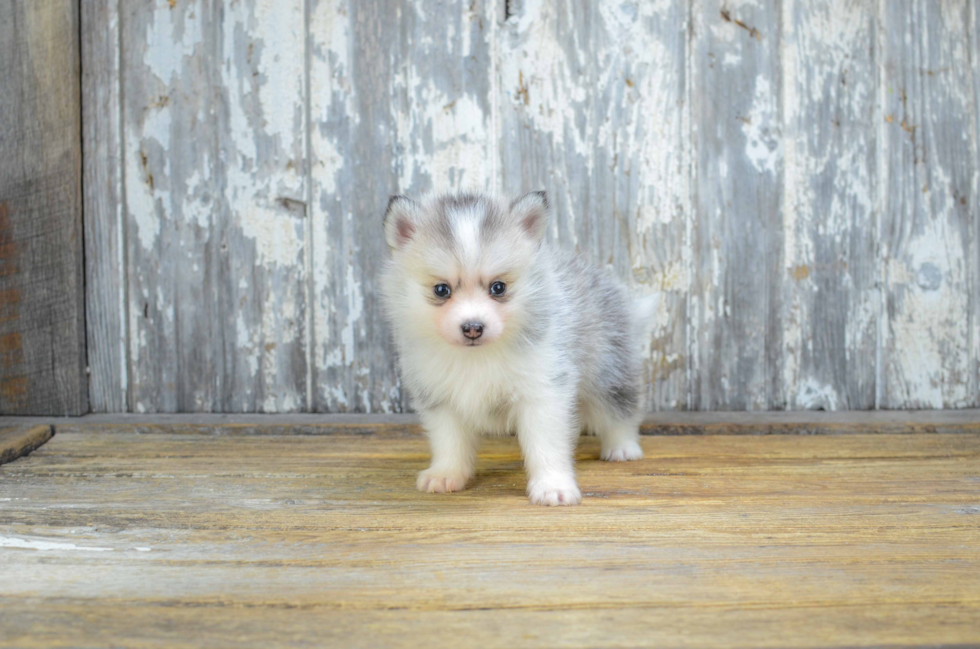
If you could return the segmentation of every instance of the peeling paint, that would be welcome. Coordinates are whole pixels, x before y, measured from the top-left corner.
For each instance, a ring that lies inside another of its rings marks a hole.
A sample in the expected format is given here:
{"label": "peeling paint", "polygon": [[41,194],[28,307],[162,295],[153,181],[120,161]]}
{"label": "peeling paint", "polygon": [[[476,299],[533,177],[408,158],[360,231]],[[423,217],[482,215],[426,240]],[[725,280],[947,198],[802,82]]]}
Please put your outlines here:
{"label": "peeling paint", "polygon": [[755,81],[753,101],[748,116],[741,118],[743,133],[746,139],[746,156],[758,171],[775,174],[782,156],[781,141],[781,128],[778,121],[778,112],[770,81],[767,76],[760,74]]}
{"label": "peeling paint", "polygon": [[820,384],[814,379],[808,378],[801,384],[795,397],[795,403],[799,408],[813,410],[826,410],[831,411],[838,410],[840,406],[840,402],[836,392],[832,386]]}
{"label": "peeling paint", "polygon": [[152,19],[146,23],[144,63],[152,74],[165,84],[170,84],[175,76],[178,76],[186,59],[192,56],[202,41],[202,27],[199,13],[194,11],[174,12],[167,2],[157,0],[154,4],[155,8],[152,12]]}
{"label": "peeling paint", "polygon": [[976,48],[968,3],[945,2],[942,20],[911,20],[932,15],[924,0],[902,0],[901,9],[843,0],[767,4],[755,0],[522,2],[506,22],[499,21],[500,1],[449,4],[436,20],[422,0],[385,5],[375,0],[244,0],[219,7],[196,0],[172,5],[161,0],[131,10],[121,26],[123,100],[120,153],[127,246],[117,257],[127,283],[121,297],[129,406],[138,412],[180,409],[398,411],[405,406],[379,312],[375,278],[385,251],[378,224],[387,194],[459,189],[548,190],[557,212],[547,235],[627,279],[634,294],[659,296],[645,359],[652,408],[749,408],[948,407],[978,404],[980,316],[977,307],[977,73],[968,65]]}
{"label": "peeling paint", "polygon": [[355,346],[356,328],[363,313],[363,296],[361,295],[359,278],[355,275],[353,266],[349,265],[347,269],[346,283],[347,293],[347,318],[342,332],[343,358],[345,363],[352,364],[355,358]]}
{"label": "peeling paint", "polygon": [[894,91],[881,94],[881,113],[894,116],[892,123],[877,120],[883,173],[880,180],[883,313],[888,325],[881,330],[881,406],[886,407],[963,407],[977,404],[980,393],[976,372],[978,351],[970,326],[976,315],[975,279],[970,279],[977,260],[975,233],[968,224],[977,222],[977,200],[963,202],[975,184],[977,170],[975,121],[978,106],[969,62],[972,34],[968,3],[943,3],[942,20],[911,20],[910,15],[929,15],[920,0],[910,0],[882,16],[882,83]]}

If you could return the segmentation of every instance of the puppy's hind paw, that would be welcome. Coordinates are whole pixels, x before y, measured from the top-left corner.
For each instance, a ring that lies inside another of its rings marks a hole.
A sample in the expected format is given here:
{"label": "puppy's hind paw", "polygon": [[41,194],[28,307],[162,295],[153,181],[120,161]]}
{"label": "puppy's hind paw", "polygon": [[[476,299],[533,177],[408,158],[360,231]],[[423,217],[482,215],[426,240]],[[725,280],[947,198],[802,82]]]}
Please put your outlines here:
{"label": "puppy's hind paw", "polygon": [[531,481],[528,486],[528,494],[530,503],[535,505],[556,506],[578,505],[581,501],[581,493],[573,477],[560,477],[556,478],[547,478]]}
{"label": "puppy's hind paw", "polygon": [[607,448],[603,448],[600,455],[601,459],[607,461],[630,461],[643,459],[644,455],[642,449],[638,443],[634,441],[627,441]]}
{"label": "puppy's hind paw", "polygon": [[417,490],[430,493],[444,493],[461,491],[465,488],[470,476],[463,473],[444,471],[430,468],[420,472],[417,481]]}

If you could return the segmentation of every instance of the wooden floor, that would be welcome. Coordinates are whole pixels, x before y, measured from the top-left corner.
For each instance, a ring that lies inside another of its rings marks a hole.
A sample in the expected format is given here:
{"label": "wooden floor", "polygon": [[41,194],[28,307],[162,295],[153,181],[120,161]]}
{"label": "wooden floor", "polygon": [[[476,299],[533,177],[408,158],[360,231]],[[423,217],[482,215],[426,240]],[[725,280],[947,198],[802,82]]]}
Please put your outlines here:
{"label": "wooden floor", "polygon": [[426,465],[427,447],[414,426],[337,427],[330,435],[262,435],[258,429],[168,433],[166,427],[66,427],[32,454],[0,467],[0,647],[122,646],[349,647],[799,647],[980,645],[980,434],[733,435],[644,437],[645,461],[622,464],[599,463],[596,440],[582,440],[578,470],[585,502],[577,508],[546,509],[527,505],[518,446],[513,438],[485,444],[473,488],[458,495],[423,495],[414,490],[414,474]]}

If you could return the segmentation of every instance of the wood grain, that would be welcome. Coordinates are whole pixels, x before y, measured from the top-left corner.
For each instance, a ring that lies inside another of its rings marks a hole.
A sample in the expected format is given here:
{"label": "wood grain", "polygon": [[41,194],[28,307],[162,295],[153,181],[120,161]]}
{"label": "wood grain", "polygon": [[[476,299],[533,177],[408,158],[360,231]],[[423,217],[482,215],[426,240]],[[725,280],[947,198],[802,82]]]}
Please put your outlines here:
{"label": "wood grain", "polygon": [[220,393],[215,400],[213,410],[237,412],[289,412],[307,410],[307,249],[308,244],[306,102],[306,20],[303,0],[270,3],[254,1],[214,5],[220,65],[213,83],[218,96],[211,110],[216,112],[220,163],[213,167],[222,198],[212,222],[212,256],[219,300],[214,309],[220,324],[223,366]]}
{"label": "wood grain", "polygon": [[268,1],[167,0],[111,6],[101,0],[83,8],[86,126],[87,284],[93,408],[103,412],[405,412],[411,406],[401,389],[378,299],[377,274],[386,253],[378,225],[388,194],[467,189],[512,193],[544,187],[557,210],[547,238],[615,270],[637,295],[659,296],[659,309],[644,340],[648,410],[829,409],[968,407],[980,404],[979,110],[977,7],[966,0],[767,2],[704,0],[688,3],[401,0],[395,3],[291,0],[274,11]]}
{"label": "wood grain", "polygon": [[[511,609],[432,611],[415,609],[376,611],[274,608],[250,609],[248,614],[220,604],[208,607],[203,615],[200,608],[158,607],[120,602],[101,612],[82,601],[63,599],[56,603],[26,598],[0,598],[5,612],[18,623],[8,643],[23,648],[74,646],[63,629],[83,626],[94,644],[110,644],[126,637],[128,647],[156,646],[160,641],[171,647],[217,646],[234,637],[238,647],[318,647],[325,646],[414,648],[422,637],[441,647],[458,638],[479,639],[481,647],[507,649],[515,647],[641,647],[645,646],[735,648],[758,647],[782,648],[790,638],[800,647],[849,647],[855,637],[893,647],[914,647],[920,639],[938,636],[949,642],[924,645],[952,649],[960,649],[955,640],[972,638],[977,619],[976,608],[926,604],[914,608],[864,605],[746,609],[685,607],[540,610]],[[195,641],[184,637],[181,630],[194,629]],[[933,636],[929,632],[941,626],[943,630]],[[432,629],[439,629],[439,637],[432,637]]]}
{"label": "wood grain", "polygon": [[975,124],[976,104],[968,52],[971,44],[970,7],[973,3],[948,1],[940,3],[910,1],[892,5],[882,13],[880,90],[883,115],[879,127],[881,157],[886,161],[881,170],[881,261],[884,296],[881,347],[882,391],[878,403],[886,408],[967,407],[978,403],[977,364],[978,346],[973,337],[975,312],[976,224],[980,216],[975,188],[978,171]]}
{"label": "wood grain", "polygon": [[306,272],[306,228],[305,15],[302,1],[277,6],[255,1],[226,5],[205,0],[173,2],[126,6],[123,24],[124,150],[128,223],[128,275],[132,410],[137,411],[291,411],[307,409]]}
{"label": "wood grain", "polygon": [[313,323],[314,347],[312,410],[332,412],[403,412],[409,400],[401,391],[387,329],[381,313],[378,276],[387,251],[380,225],[389,195],[400,193],[416,195],[427,190],[489,190],[495,173],[492,144],[490,35],[496,20],[489,3],[405,0],[394,3],[345,0],[318,0],[311,4],[311,112],[312,214]]}
{"label": "wood grain", "polygon": [[482,450],[473,488],[445,497],[417,493],[412,478],[428,459],[424,440],[417,435],[252,436],[137,434],[122,432],[61,433],[30,456],[0,469],[4,499],[0,501],[0,646],[55,646],[109,644],[187,646],[234,639],[237,646],[311,646],[340,642],[355,646],[442,645],[459,636],[481,646],[935,646],[980,643],[980,512],[976,504],[980,435],[720,436],[645,437],[643,462],[617,464],[599,462],[596,439],[581,441],[578,468],[585,499],[581,507],[551,510],[527,506],[517,440],[490,439]]}
{"label": "wood grain", "polygon": [[81,16],[83,191],[85,250],[85,287],[87,352],[91,378],[89,385],[89,401],[92,412],[123,412],[129,410],[128,395],[129,384],[126,279],[127,270],[121,135],[121,102],[120,71],[121,67],[119,2],[112,0],[93,0],[79,3]]}
{"label": "wood grain", "polygon": [[42,414],[75,415],[88,411],[84,314],[84,280],[81,215],[81,160],[78,4],[69,0],[0,1],[0,219],[0,412],[7,414]]}
{"label": "wood grain", "polygon": [[692,127],[695,131],[696,179],[693,189],[696,208],[692,237],[694,285],[691,290],[689,314],[694,331],[691,343],[691,406],[695,409],[761,409],[785,407],[780,361],[784,330],[779,318],[784,265],[782,75],[778,59],[782,26],[777,2],[722,2],[718,0],[697,0],[692,7],[693,29],[696,35],[692,48]]}
{"label": "wood grain", "polygon": [[212,226],[222,202],[213,167],[219,159],[217,121],[212,105],[218,54],[216,39],[220,31],[212,5],[205,1],[159,2],[120,5],[122,62],[121,71],[125,214],[126,278],[129,361],[129,408],[135,412],[209,411],[219,409],[223,360],[222,331],[232,313],[219,312],[217,251],[221,244],[212,240]]}
{"label": "wood grain", "polygon": [[782,66],[784,90],[783,178],[785,197],[783,234],[784,266],[773,280],[782,284],[778,319],[783,331],[783,346],[775,372],[779,396],[772,405],[801,409],[872,409],[876,402],[876,350],[878,330],[878,266],[876,262],[875,182],[877,178],[876,139],[879,117],[876,113],[876,64],[874,43],[878,20],[865,4],[839,0],[819,2],[797,1],[783,2]]}
{"label": "wood grain", "polygon": [[[972,70],[974,118],[972,144],[974,164],[977,171],[973,178],[972,191],[975,198],[980,199],[980,7],[975,3],[971,3],[969,20],[972,26],[970,30],[972,48],[970,56]],[[969,300],[972,306],[972,325],[969,337],[970,348],[974,350],[972,361],[973,365],[972,379],[980,392],[980,296],[980,234],[980,214],[974,213],[972,233],[973,249],[973,269]]]}
{"label": "wood grain", "polygon": [[52,426],[44,425],[29,426],[5,427],[0,429],[0,465],[13,461],[30,453],[44,444],[53,436]]}

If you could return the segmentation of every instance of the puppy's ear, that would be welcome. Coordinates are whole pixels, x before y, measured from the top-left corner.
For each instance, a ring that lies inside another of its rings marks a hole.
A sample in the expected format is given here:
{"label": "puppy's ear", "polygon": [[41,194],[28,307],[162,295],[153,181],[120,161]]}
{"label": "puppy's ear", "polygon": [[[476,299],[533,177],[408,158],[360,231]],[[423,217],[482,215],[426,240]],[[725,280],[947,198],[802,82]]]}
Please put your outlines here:
{"label": "puppy's ear", "polygon": [[393,195],[389,199],[384,218],[383,225],[386,241],[391,249],[399,249],[404,247],[416,233],[420,209],[420,205],[414,201],[402,195]]}
{"label": "puppy's ear", "polygon": [[530,237],[536,242],[540,242],[543,238],[547,227],[550,208],[547,196],[545,191],[534,191],[525,194],[511,203],[509,210],[511,216]]}

